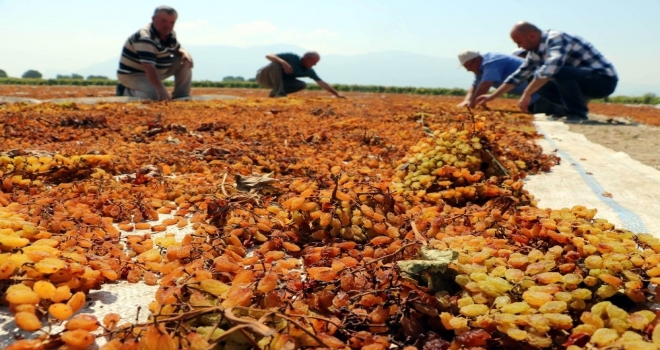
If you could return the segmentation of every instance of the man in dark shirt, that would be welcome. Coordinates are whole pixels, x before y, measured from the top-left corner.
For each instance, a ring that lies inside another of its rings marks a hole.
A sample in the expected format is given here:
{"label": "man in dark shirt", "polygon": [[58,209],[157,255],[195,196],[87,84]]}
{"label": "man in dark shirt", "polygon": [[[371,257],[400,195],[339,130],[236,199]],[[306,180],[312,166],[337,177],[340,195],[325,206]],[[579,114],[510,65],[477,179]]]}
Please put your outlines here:
{"label": "man in dark shirt", "polygon": [[303,77],[307,77],[312,79],[322,88],[337,97],[344,98],[334,88],[320,79],[312,67],[318,63],[320,59],[319,53],[314,52],[308,52],[301,58],[297,55],[290,53],[270,54],[265,57],[272,62],[258,71],[256,78],[257,82],[264,87],[272,89],[270,93],[270,97],[283,97],[290,93],[296,92],[306,88],[306,83],[296,78]]}

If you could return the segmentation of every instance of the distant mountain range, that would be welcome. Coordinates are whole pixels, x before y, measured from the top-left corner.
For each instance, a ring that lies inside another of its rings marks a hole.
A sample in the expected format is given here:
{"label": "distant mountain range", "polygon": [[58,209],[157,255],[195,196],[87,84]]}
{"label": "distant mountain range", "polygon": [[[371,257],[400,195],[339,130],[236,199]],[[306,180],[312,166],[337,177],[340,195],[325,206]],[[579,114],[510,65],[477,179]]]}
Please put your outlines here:
{"label": "distant mountain range", "polygon": [[[321,60],[315,68],[318,75],[327,83],[348,84],[429,87],[467,87],[472,80],[472,74],[459,67],[457,59],[436,57],[400,51],[387,51],[352,56],[331,54],[325,55],[321,52]],[[304,48],[283,44],[277,45],[257,46],[242,48],[227,46],[184,46],[193,56],[195,66],[193,73],[193,80],[203,80],[220,81],[227,76],[241,76],[247,79],[254,77],[258,69],[268,63],[265,56],[270,53],[292,52],[301,55],[305,52]],[[50,78],[58,74],[67,74],[76,73],[84,76],[93,75],[102,75],[115,78],[119,56],[73,72],[49,71],[44,72],[45,77]]]}
{"label": "distant mountain range", "polygon": [[[472,81],[473,75],[458,65],[458,60],[454,57],[437,57],[401,51],[385,51],[381,52],[356,55],[321,54],[321,60],[315,68],[318,75],[327,83],[371,85],[459,88],[467,88]],[[195,66],[193,73],[193,80],[203,80],[220,81],[227,76],[241,76],[246,79],[253,78],[259,68],[268,63],[264,56],[269,53],[292,52],[301,55],[305,52],[305,48],[284,44],[256,46],[243,48],[219,45],[215,46],[183,46],[193,55]],[[115,79],[119,56],[110,59],[73,72],[51,71],[44,71],[45,78],[53,78],[58,74],[67,74],[76,73],[84,76],[93,75],[102,75]],[[657,85],[645,84],[620,84],[614,95],[637,95],[660,90]]]}

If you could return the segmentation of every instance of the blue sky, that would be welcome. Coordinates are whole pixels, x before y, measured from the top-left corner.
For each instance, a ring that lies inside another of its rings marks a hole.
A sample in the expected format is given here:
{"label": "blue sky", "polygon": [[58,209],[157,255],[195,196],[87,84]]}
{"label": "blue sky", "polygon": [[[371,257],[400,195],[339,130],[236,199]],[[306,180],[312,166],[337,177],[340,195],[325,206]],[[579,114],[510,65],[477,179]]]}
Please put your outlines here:
{"label": "blue sky", "polygon": [[[658,0],[617,1],[611,0],[599,1],[559,0],[549,1],[497,0],[450,1],[436,0],[340,0],[328,1],[268,0],[214,1],[200,0],[172,1],[166,3],[178,9],[179,17],[176,30],[183,45],[210,45],[219,44],[244,47],[256,45],[282,43],[297,45],[325,53],[352,55],[389,50],[409,51],[433,56],[454,57],[462,49],[509,52],[516,47],[507,35],[515,21],[527,20],[544,29],[557,29],[579,35],[590,41],[614,64],[621,78],[619,93],[660,92],[660,4]],[[126,38],[150,20],[153,9],[162,2],[117,0],[0,0],[0,67],[11,76],[19,76],[27,69],[71,72],[117,56]]]}

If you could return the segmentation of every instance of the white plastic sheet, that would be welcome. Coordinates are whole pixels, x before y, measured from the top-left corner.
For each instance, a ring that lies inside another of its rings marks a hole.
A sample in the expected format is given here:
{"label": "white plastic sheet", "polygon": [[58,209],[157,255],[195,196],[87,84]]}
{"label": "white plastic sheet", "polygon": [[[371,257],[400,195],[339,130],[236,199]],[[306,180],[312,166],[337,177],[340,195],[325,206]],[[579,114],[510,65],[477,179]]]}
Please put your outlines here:
{"label": "white plastic sheet", "polygon": [[554,167],[550,173],[529,176],[524,187],[539,200],[538,206],[556,209],[581,205],[598,210],[597,217],[604,218],[621,228],[627,229],[635,233],[649,233],[660,237],[660,171],[632,159],[626,153],[618,152],[591,142],[581,134],[570,132],[568,125],[557,121],[550,121],[543,117],[536,117],[535,124],[539,133],[545,137],[537,141],[547,153],[556,150],[561,159],[561,164]]}

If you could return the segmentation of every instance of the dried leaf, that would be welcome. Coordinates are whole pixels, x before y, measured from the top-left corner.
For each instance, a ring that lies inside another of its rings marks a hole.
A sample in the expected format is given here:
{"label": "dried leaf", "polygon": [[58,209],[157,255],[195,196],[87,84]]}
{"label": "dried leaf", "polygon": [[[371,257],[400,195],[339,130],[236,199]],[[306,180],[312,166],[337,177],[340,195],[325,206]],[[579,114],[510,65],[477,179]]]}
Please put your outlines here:
{"label": "dried leaf", "polygon": [[261,176],[243,176],[238,173],[235,177],[237,190],[245,192],[248,192],[254,189],[258,189],[271,187],[270,184],[279,181],[279,180],[268,177],[273,174],[271,173]]}
{"label": "dried leaf", "polygon": [[423,247],[420,254],[423,259],[417,260],[410,260],[398,261],[397,264],[400,269],[406,276],[415,280],[419,283],[427,286],[434,291],[447,290],[447,282],[453,281],[453,274],[449,273],[445,274],[450,263],[458,258],[458,252],[449,250],[440,250]]}

